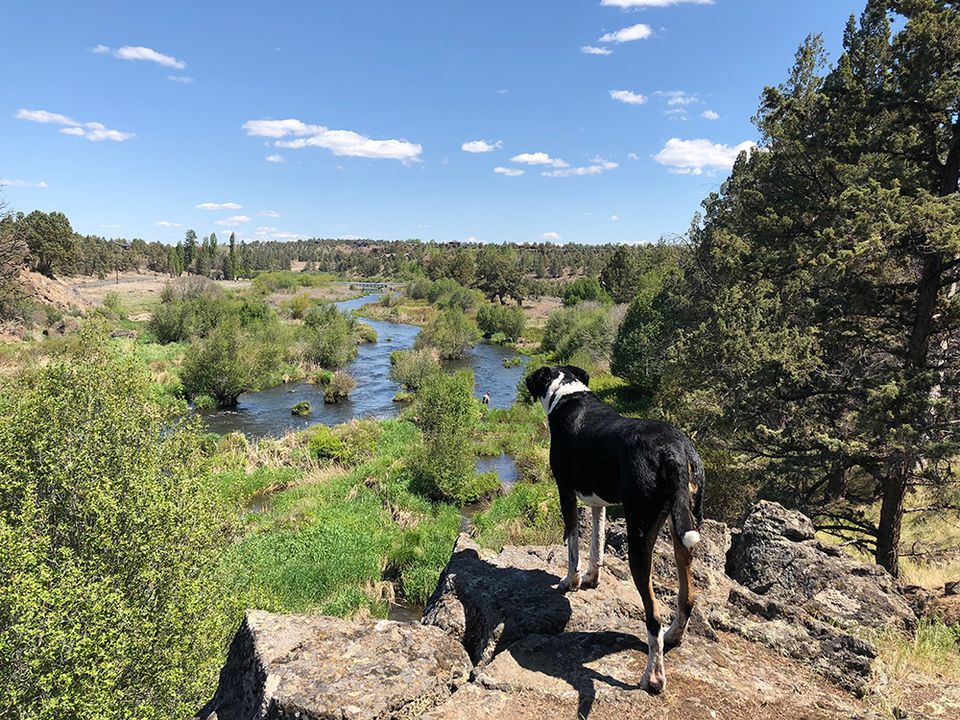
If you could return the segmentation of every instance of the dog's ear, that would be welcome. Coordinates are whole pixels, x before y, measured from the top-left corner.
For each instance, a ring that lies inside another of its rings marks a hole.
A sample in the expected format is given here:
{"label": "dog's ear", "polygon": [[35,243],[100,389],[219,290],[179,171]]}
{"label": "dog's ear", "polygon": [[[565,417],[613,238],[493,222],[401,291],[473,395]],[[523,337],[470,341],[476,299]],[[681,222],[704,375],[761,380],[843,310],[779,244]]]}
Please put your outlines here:
{"label": "dog's ear", "polygon": [[577,379],[585,385],[589,387],[589,375],[584,369],[574,366],[566,366],[565,370],[566,369],[570,371]]}
{"label": "dog's ear", "polygon": [[550,368],[545,366],[536,370],[526,377],[526,386],[531,396],[535,399],[541,398],[545,393],[550,381]]}

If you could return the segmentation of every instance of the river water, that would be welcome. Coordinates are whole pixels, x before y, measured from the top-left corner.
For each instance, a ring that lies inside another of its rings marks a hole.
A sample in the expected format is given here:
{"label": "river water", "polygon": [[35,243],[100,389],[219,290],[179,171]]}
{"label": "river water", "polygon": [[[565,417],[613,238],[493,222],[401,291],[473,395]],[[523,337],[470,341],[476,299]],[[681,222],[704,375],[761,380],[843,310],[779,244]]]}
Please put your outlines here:
{"label": "river water", "polygon": [[[413,325],[362,319],[376,330],[379,341],[360,345],[358,355],[345,369],[358,383],[347,401],[335,404],[324,404],[322,388],[304,381],[298,381],[256,392],[245,393],[239,396],[237,408],[202,413],[207,430],[218,433],[241,432],[252,438],[280,435],[318,423],[334,425],[356,418],[388,418],[397,416],[402,406],[392,400],[401,387],[389,379],[391,351],[412,348],[419,328]],[[514,402],[517,383],[523,374],[523,366],[503,367],[503,359],[516,356],[513,349],[482,343],[475,346],[465,359],[446,364],[448,370],[472,368],[475,376],[475,395],[480,398],[485,391],[490,393],[492,407],[509,408]],[[348,312],[379,300],[380,294],[372,294],[336,304],[340,309]],[[310,402],[312,413],[306,417],[293,416],[290,409],[300,401]]]}

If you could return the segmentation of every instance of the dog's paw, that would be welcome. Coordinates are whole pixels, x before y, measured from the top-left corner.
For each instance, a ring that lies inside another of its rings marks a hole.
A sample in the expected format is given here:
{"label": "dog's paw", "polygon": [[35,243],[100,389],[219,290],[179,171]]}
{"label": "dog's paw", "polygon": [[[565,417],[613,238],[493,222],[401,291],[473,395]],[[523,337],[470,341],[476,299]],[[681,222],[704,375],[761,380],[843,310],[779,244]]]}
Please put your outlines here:
{"label": "dog's paw", "polygon": [[681,627],[673,623],[664,635],[664,645],[667,647],[676,647],[681,645],[683,641],[686,627]]}
{"label": "dog's paw", "polygon": [[666,681],[665,672],[661,669],[650,672],[645,672],[641,679],[641,688],[651,694],[656,695],[662,693],[666,687]]}
{"label": "dog's paw", "polygon": [[561,580],[557,588],[562,592],[575,591],[581,587],[581,577],[579,573],[577,573],[571,576],[569,575]]}
{"label": "dog's paw", "polygon": [[588,571],[582,578],[580,582],[580,589],[592,589],[598,587],[599,583],[600,571],[598,567],[595,571]]}

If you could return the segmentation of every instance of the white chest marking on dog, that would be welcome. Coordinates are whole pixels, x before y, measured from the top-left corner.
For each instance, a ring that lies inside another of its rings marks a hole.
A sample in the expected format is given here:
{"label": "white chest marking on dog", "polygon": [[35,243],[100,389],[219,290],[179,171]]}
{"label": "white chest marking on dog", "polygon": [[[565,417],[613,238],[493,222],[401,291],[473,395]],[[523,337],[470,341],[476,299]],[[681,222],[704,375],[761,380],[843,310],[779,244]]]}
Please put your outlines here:
{"label": "white chest marking on dog", "polygon": [[577,491],[576,495],[585,505],[592,507],[607,507],[617,504],[615,503],[611,503],[604,500],[595,494],[585,496]]}
{"label": "white chest marking on dog", "polygon": [[582,392],[588,392],[589,388],[577,379],[571,382],[564,383],[565,373],[561,373],[551,383],[541,401],[548,416],[556,406],[560,399],[567,395]]}

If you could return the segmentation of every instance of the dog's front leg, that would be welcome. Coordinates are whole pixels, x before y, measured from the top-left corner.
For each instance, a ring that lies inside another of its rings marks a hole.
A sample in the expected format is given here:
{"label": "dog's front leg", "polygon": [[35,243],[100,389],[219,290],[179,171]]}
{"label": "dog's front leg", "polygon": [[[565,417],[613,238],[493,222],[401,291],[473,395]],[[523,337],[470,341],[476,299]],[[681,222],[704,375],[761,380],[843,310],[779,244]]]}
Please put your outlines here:
{"label": "dog's front leg", "polygon": [[560,492],[560,501],[565,531],[565,541],[567,545],[568,554],[567,575],[559,584],[559,591],[564,592],[579,589],[581,582],[579,562],[579,535],[576,493],[572,492]]}
{"label": "dog's front leg", "polygon": [[594,588],[598,586],[599,582],[600,569],[603,564],[604,547],[606,532],[606,508],[602,506],[592,506],[592,532],[589,562],[587,571],[581,582],[581,588]]}

